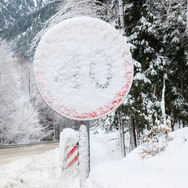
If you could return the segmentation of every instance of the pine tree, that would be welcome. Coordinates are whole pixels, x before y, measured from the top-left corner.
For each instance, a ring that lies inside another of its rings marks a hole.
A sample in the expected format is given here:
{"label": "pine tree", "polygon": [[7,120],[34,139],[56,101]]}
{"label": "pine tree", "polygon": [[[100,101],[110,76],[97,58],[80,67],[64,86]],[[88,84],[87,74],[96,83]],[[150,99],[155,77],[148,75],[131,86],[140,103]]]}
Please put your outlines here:
{"label": "pine tree", "polygon": [[156,74],[158,77],[158,79],[162,79],[159,74],[156,73],[160,70],[156,70],[161,59],[159,55],[161,46],[154,15],[150,11],[148,6],[145,1],[132,1],[132,3],[125,12],[125,17],[126,29],[125,31],[129,38],[129,42],[133,45],[132,50],[132,55],[135,60],[134,62],[135,68],[135,75],[133,85],[131,92],[133,99],[134,103],[131,105],[133,110],[131,110],[133,115],[134,121],[136,121],[136,125],[142,129],[146,125],[152,124],[155,119],[159,115],[155,113],[154,108],[160,108],[156,102],[155,104],[156,98],[154,94],[158,83],[156,81]]}
{"label": "pine tree", "polygon": [[186,0],[174,1],[163,1],[164,6],[160,8],[162,8],[163,12],[163,16],[161,20],[163,27],[162,31],[163,33],[164,53],[169,59],[170,63],[170,67],[168,75],[169,80],[168,87],[168,96],[166,96],[166,100],[167,112],[171,117],[172,121],[172,127],[177,122],[181,122],[185,126],[188,122],[188,88],[188,66],[187,62],[188,42],[188,36],[186,32],[187,26],[187,4]]}
{"label": "pine tree", "polygon": [[134,148],[137,144],[136,140],[140,135],[144,128],[150,128],[154,125],[156,120],[162,121],[161,114],[162,116],[161,107],[161,100],[163,84],[163,78],[164,74],[167,74],[169,65],[169,59],[163,53],[164,49],[160,27],[161,27],[160,23],[149,5],[147,0],[133,1],[135,0],[130,0],[125,2],[125,10],[124,14],[125,22],[125,34],[128,38],[128,40],[131,45],[131,50],[134,61],[135,72],[134,79],[131,91],[122,107],[118,109],[124,117],[124,123],[128,125],[130,131],[132,148]]}

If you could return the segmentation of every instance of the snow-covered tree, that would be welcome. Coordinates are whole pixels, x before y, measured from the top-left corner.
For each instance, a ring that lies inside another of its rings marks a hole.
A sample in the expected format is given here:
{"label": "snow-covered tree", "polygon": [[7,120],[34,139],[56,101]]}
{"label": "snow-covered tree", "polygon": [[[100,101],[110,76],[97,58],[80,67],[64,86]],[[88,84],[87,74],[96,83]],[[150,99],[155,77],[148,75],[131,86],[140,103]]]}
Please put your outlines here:
{"label": "snow-covered tree", "polygon": [[6,142],[9,140],[9,135],[11,135],[12,129],[14,127],[14,123],[16,110],[18,108],[18,104],[16,103],[19,98],[20,94],[20,82],[18,74],[16,71],[16,59],[5,42],[6,41],[0,41],[0,107],[1,105],[0,112],[0,141],[1,143]]}
{"label": "snow-covered tree", "polygon": [[16,109],[16,111],[13,128],[14,131],[12,131],[11,138],[12,138],[11,142],[16,143],[27,143],[39,141],[49,135],[49,131],[46,130],[46,128],[39,124],[39,116],[38,112],[34,107],[31,102],[27,100],[27,97],[22,96],[20,100],[16,102],[18,103],[18,109]]}
{"label": "snow-covered tree", "polygon": [[162,1],[164,5],[162,8],[163,12],[163,18],[161,21],[163,25],[162,32],[163,33],[164,53],[169,59],[170,63],[170,67],[168,71],[168,81],[169,81],[167,90],[168,96],[166,96],[166,101],[167,113],[171,116],[172,120],[172,128],[175,123],[179,121],[185,126],[188,122],[188,98],[187,94],[188,82],[187,77],[188,79],[188,66],[187,62],[188,42],[188,36],[186,32],[187,26],[187,0],[181,0],[177,1],[173,0],[171,1]]}
{"label": "snow-covered tree", "polygon": [[160,28],[161,26],[160,22],[157,16],[151,8],[152,7],[149,1],[145,0],[139,1],[129,0],[124,2],[124,9],[125,33],[131,46],[131,49],[135,71],[134,79],[132,88],[124,104],[118,110],[122,116],[123,122],[129,127],[131,138],[131,144],[132,150],[136,145],[141,133],[145,127],[149,128],[153,126],[158,119],[162,122],[161,100],[163,84],[163,75],[168,73],[168,69],[170,64],[169,58],[164,54],[163,39]]}
{"label": "snow-covered tree", "polygon": [[137,133],[134,133],[135,135],[142,131],[145,126],[150,126],[154,123],[155,119],[161,115],[160,108],[156,94],[156,88],[160,88],[162,82],[163,74],[159,75],[159,64],[161,67],[161,73],[165,70],[163,65],[161,61],[166,58],[161,57],[160,52],[161,49],[160,36],[157,29],[158,25],[156,19],[154,15],[150,10],[146,0],[140,1],[133,1],[131,0],[126,2],[125,17],[125,23],[126,27],[125,32],[128,37],[131,47],[132,55],[134,59],[135,70],[135,74],[132,88],[130,92],[130,95],[126,102],[125,107],[125,113],[128,112],[127,114],[129,117],[129,124],[131,124],[131,128],[133,125],[133,131],[137,129]]}
{"label": "snow-covered tree", "polygon": [[[129,0],[125,2],[125,32],[131,45],[131,49],[134,60],[135,72],[133,86],[122,110],[124,110],[124,116],[128,117],[127,125],[134,126],[130,130],[136,130],[135,134],[131,133],[132,137],[137,136],[146,127],[151,128],[158,120],[162,123],[165,116],[170,116],[173,122],[172,125],[179,120],[185,125],[187,121],[187,117],[188,110],[187,99],[187,59],[188,39],[186,33],[186,13],[187,9],[185,0],[175,1],[164,1],[158,2],[151,0],[145,0],[139,1]],[[164,75],[166,75],[166,88],[165,95],[162,91],[164,85],[163,80]],[[161,107],[161,100],[164,104],[162,111]]]}
{"label": "snow-covered tree", "polygon": [[25,93],[21,92],[21,82],[19,69],[18,58],[12,53],[7,45],[5,41],[1,41],[0,46],[0,102],[1,106],[0,111],[0,144],[20,143],[24,143],[34,141],[38,141],[46,136],[46,134],[43,127],[39,124],[38,113],[28,98]]}

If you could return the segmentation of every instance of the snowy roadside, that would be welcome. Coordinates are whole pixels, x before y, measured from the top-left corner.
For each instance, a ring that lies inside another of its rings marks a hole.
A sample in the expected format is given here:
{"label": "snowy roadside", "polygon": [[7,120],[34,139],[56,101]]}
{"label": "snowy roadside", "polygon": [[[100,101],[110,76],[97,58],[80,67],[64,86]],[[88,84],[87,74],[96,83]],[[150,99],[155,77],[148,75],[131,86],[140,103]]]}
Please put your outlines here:
{"label": "snowy roadside", "polygon": [[[137,148],[126,157],[122,159],[120,156],[120,152],[117,146],[118,140],[118,134],[117,132],[106,134],[99,133],[98,135],[91,135],[91,171],[90,176],[87,182],[86,188],[160,188],[188,188],[188,182],[188,128],[184,128],[170,134],[171,142],[170,140],[165,151],[160,153],[153,157],[142,159],[141,151],[141,147]],[[31,158],[27,158],[13,162],[0,168],[0,188],[8,188],[10,187],[21,188],[79,188],[79,170],[75,168],[74,172],[65,171],[64,173],[61,172],[59,158],[59,151],[58,148]]]}
{"label": "snowy roadside", "polygon": [[[51,150],[43,154],[27,158],[21,159],[3,166],[0,169],[0,188],[7,188],[11,187],[20,188],[74,188],[79,188],[79,170],[78,168],[71,172],[68,170],[62,173],[60,167],[59,150],[57,147],[55,150]],[[117,147],[118,141],[118,132],[113,132],[115,133],[105,134],[91,135],[91,153],[92,157],[91,160],[92,162],[91,167],[104,163],[106,161],[116,160],[120,158],[120,152]]]}
{"label": "snowy roadside", "polygon": [[186,128],[170,133],[170,140],[165,151],[160,153],[155,156],[150,158],[146,158],[142,159],[142,146],[134,150],[125,158],[121,160],[111,162],[97,166],[93,169],[87,182],[87,188],[126,188],[145,188],[187,188],[188,186],[188,137],[188,128]]}
{"label": "snowy roadside", "polygon": [[12,145],[8,145],[0,146],[0,168],[3,164],[4,165],[11,162],[22,158],[22,159],[27,157],[28,158],[37,155],[41,154],[49,150],[57,148],[59,144],[58,142],[44,142],[42,143],[28,144]]}

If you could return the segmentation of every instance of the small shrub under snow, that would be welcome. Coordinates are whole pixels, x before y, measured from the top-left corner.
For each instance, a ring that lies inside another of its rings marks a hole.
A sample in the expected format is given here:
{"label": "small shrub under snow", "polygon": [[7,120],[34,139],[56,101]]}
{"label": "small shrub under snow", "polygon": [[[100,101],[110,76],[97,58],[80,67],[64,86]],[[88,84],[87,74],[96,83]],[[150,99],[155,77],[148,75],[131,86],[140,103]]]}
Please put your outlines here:
{"label": "small shrub under snow", "polygon": [[160,125],[152,127],[152,129],[150,130],[145,130],[142,137],[141,136],[141,141],[143,145],[142,156],[142,158],[153,156],[164,150],[166,148],[168,140],[169,140],[168,133],[171,132],[171,127],[170,123],[167,123],[167,125]]}

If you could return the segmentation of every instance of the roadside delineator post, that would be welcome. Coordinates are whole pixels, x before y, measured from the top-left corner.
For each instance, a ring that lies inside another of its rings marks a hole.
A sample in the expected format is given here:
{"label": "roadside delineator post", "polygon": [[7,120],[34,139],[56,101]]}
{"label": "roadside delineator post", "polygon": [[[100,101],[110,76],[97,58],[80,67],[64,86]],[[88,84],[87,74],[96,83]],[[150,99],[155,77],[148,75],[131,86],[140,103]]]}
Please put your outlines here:
{"label": "roadside delineator post", "polygon": [[69,168],[73,168],[77,166],[78,166],[79,146],[78,139],[79,141],[79,135],[78,131],[72,130],[74,129],[67,128],[63,130],[60,135],[60,144],[59,149],[61,165],[62,170],[68,169]]}
{"label": "roadside delineator post", "polygon": [[67,153],[66,151],[67,154],[66,157],[67,163],[67,167],[69,168],[73,166],[74,165],[78,165],[78,142],[75,147],[74,145],[71,146],[66,146]]}

